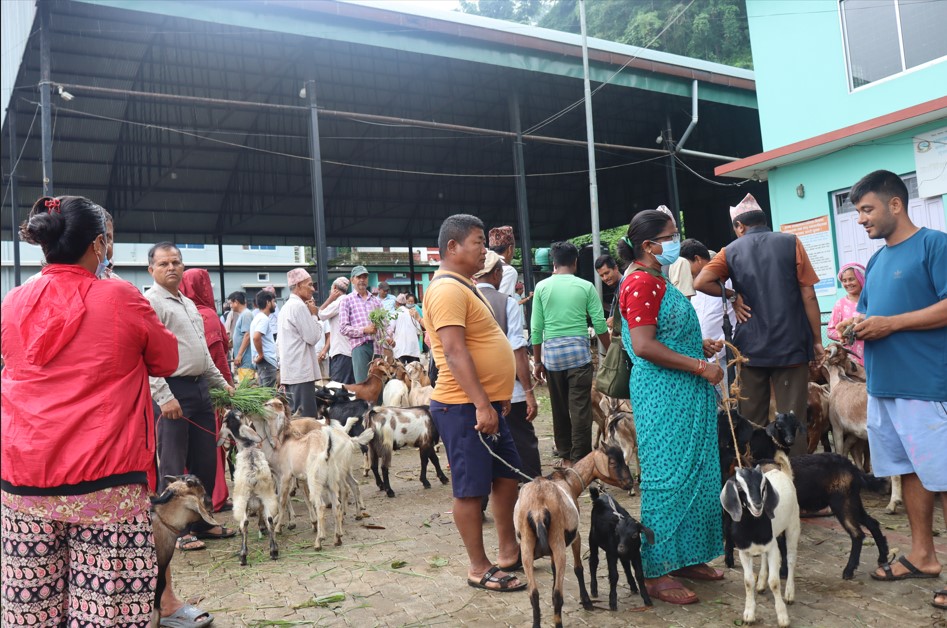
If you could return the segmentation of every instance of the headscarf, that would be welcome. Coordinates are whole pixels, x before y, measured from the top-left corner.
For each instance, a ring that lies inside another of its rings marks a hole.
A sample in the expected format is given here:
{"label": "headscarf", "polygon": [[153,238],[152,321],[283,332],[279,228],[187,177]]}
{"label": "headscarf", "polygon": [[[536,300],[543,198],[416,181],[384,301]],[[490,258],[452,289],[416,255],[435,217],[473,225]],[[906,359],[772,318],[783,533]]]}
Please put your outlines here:
{"label": "headscarf", "polygon": [[204,324],[205,338],[210,353],[215,365],[229,384],[233,384],[227,357],[227,332],[225,326],[220,321],[216,312],[211,280],[207,269],[187,269],[183,275],[179,289],[182,294],[192,300],[196,306],[202,318]]}
{"label": "headscarf", "polygon": [[864,266],[858,263],[848,263],[842,266],[837,276],[839,281],[842,282],[842,275],[848,270],[852,270],[855,277],[861,287],[863,288],[865,284],[865,273],[866,271]]}

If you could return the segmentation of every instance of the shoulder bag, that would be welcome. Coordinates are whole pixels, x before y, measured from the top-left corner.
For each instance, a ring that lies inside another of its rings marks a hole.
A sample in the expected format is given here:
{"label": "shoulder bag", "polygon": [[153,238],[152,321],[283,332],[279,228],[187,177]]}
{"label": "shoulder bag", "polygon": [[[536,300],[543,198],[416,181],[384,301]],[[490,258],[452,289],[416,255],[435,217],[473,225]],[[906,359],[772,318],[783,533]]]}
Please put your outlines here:
{"label": "shoulder bag", "polygon": [[[630,376],[632,364],[628,355],[623,346],[622,339],[620,335],[612,335],[611,342],[603,360],[601,360],[595,381],[595,388],[604,395],[618,399],[630,399]],[[616,320],[615,317],[621,285],[620,283],[612,304],[611,315],[613,322],[613,329],[621,323],[620,319]]]}

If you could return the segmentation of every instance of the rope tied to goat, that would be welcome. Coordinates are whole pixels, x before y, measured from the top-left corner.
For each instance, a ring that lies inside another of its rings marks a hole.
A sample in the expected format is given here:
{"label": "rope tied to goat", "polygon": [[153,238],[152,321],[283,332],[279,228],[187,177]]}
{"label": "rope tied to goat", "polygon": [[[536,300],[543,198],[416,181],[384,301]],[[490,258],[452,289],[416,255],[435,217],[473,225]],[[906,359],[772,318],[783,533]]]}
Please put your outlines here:
{"label": "rope tied to goat", "polygon": [[727,370],[732,366],[735,368],[735,374],[734,381],[730,383],[727,398],[720,397],[718,390],[714,387],[715,392],[717,392],[720,403],[726,411],[728,419],[731,436],[733,440],[737,465],[740,469],[744,466],[737,438],[735,432],[735,428],[731,412],[742,399],[747,399],[740,396],[742,379],[742,366],[750,361],[730,342],[725,340],[724,344],[734,357],[727,364]]}

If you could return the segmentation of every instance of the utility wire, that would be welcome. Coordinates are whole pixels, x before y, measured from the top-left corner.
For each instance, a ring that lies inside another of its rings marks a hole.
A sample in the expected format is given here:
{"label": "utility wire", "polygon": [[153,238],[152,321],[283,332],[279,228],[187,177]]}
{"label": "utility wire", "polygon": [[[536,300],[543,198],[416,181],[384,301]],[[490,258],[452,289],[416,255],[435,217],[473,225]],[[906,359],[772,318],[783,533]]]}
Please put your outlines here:
{"label": "utility wire", "polygon": [[29,141],[36,117],[41,106],[37,103],[25,140],[18,156],[11,169],[10,178],[4,192],[0,206],[4,205],[12,185],[12,180],[18,165]]}

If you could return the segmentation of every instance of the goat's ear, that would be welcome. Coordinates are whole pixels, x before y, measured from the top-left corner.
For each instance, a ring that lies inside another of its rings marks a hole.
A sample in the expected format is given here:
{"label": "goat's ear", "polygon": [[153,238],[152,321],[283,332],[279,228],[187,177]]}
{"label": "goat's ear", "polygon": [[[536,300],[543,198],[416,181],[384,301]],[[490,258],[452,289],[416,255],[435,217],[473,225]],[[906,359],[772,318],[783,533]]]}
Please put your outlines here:
{"label": "goat's ear", "polygon": [[779,503],[779,496],[772,484],[766,480],[764,475],[763,486],[764,495],[763,504],[763,508],[766,515],[769,519],[773,519],[775,515],[775,511]]}
{"label": "goat's ear", "polygon": [[648,543],[653,546],[655,543],[655,538],[654,533],[651,529],[644,525],[639,523],[640,530],[644,535]]}
{"label": "goat's ear", "polygon": [[592,501],[596,500],[599,496],[600,492],[598,488],[593,486],[589,488],[589,494]]}
{"label": "goat's ear", "polygon": [[776,430],[777,426],[775,422],[773,422],[768,424],[765,428],[765,433],[772,438],[776,438]]}
{"label": "goat's ear", "polygon": [[239,433],[242,438],[246,439],[255,443],[262,442],[262,439],[256,431],[251,427],[247,425],[241,425],[239,429]]}
{"label": "goat's ear", "polygon": [[724,509],[730,516],[733,521],[739,522],[742,516],[743,508],[741,504],[737,487],[735,481],[731,479],[727,481],[722,490],[720,496],[721,503]]}
{"label": "goat's ear", "polygon": [[223,446],[231,435],[230,431],[225,427],[227,426],[222,425],[220,430],[219,437],[216,443],[216,446],[219,447]]}

